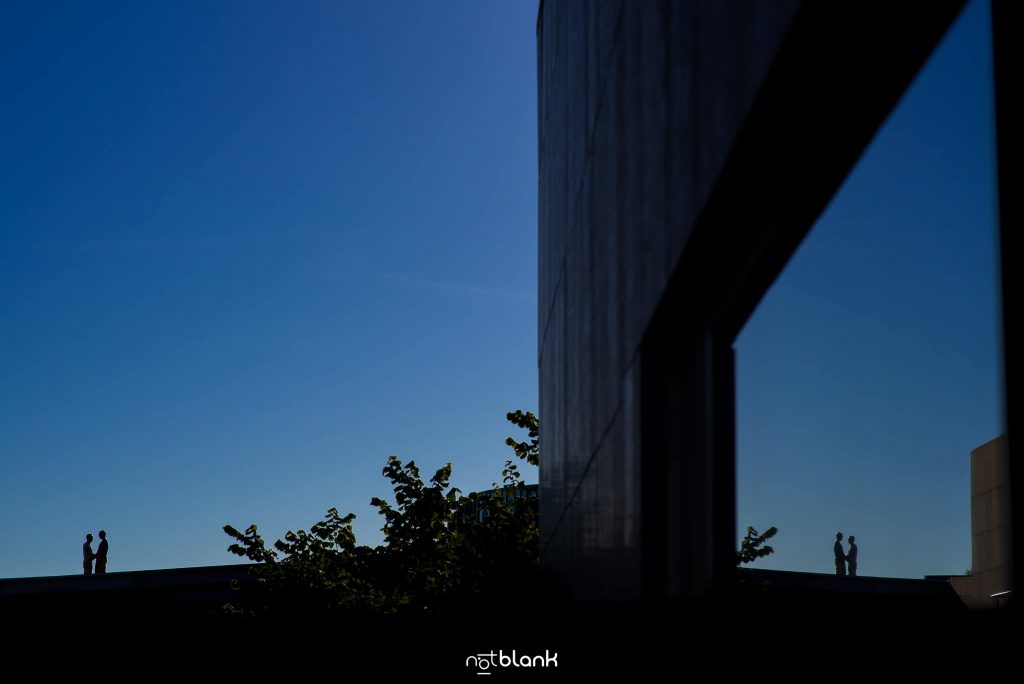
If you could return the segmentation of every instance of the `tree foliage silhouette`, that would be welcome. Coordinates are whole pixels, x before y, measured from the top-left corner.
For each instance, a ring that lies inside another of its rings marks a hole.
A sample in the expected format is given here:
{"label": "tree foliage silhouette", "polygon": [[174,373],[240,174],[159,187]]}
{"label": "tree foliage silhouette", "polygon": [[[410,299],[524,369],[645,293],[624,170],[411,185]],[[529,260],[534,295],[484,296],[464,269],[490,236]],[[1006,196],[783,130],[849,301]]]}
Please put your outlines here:
{"label": "tree foliage silhouette", "polygon": [[[352,525],[355,514],[341,516],[335,507],[308,530],[290,531],[269,548],[254,524],[241,532],[227,524],[223,529],[234,541],[227,550],[259,564],[250,571],[256,580],[247,596],[224,607],[230,613],[246,616],[326,616],[338,614],[439,614],[484,595],[513,591],[536,577],[539,564],[538,500],[530,494],[513,459],[506,460],[502,473],[502,484],[494,483],[490,491],[465,495],[451,485],[452,463],[439,468],[426,483],[414,461],[404,462],[391,455],[382,471],[393,491],[393,503],[374,496],[370,502],[383,519],[384,544],[374,547],[357,544]],[[528,431],[529,441],[506,440],[520,459],[537,466],[539,423],[534,413],[517,411],[506,414],[511,423]]]}
{"label": "tree foliage silhouette", "polygon": [[[529,434],[527,440],[505,439],[516,455],[504,462],[501,484],[493,483],[491,490],[465,495],[451,484],[452,463],[440,467],[425,483],[416,462],[389,457],[382,471],[394,494],[391,501],[374,496],[370,502],[383,519],[383,544],[373,547],[358,544],[353,528],[354,514],[341,515],[335,507],[307,530],[291,531],[268,547],[254,523],[241,532],[229,524],[222,528],[233,540],[227,550],[257,563],[250,571],[255,581],[246,593],[224,607],[227,613],[247,617],[324,617],[335,616],[438,615],[475,603],[482,596],[513,596],[529,590],[532,581],[539,581],[539,544],[538,501],[524,484],[517,460],[536,467],[539,463],[539,421],[532,412],[508,412],[506,419]],[[750,526],[737,554],[737,566],[774,553],[764,542],[778,533],[774,526],[762,534]]]}
{"label": "tree foliage silhouette", "polygon": [[746,529],[746,537],[742,540],[740,549],[737,552],[737,565],[750,563],[758,559],[766,556],[774,552],[774,548],[764,543],[778,532],[776,527],[771,527],[763,533],[759,533],[755,528],[748,526]]}

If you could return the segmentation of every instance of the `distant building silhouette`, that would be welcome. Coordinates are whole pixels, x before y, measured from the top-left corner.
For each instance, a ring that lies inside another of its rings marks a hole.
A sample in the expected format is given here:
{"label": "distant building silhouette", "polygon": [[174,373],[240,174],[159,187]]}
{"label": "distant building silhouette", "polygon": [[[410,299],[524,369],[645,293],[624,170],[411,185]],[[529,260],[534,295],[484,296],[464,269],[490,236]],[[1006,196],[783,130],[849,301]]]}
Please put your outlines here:
{"label": "distant building silhouette", "polygon": [[[471,496],[477,497],[477,501],[470,501],[460,508],[456,515],[456,519],[459,524],[473,523],[480,524],[486,520],[487,513],[484,507],[478,503],[480,500],[495,496],[495,491],[492,489],[474,492]],[[500,495],[507,501],[515,499],[538,499],[539,485],[535,484],[524,484],[518,486],[506,485],[499,488]]]}
{"label": "distant building silhouette", "polygon": [[1010,491],[1009,484],[1009,455],[1006,436],[1002,435],[972,450],[970,455],[971,493],[972,564],[970,575],[965,577],[951,577],[950,582],[966,604],[974,609],[996,607],[1008,601],[1011,582]]}

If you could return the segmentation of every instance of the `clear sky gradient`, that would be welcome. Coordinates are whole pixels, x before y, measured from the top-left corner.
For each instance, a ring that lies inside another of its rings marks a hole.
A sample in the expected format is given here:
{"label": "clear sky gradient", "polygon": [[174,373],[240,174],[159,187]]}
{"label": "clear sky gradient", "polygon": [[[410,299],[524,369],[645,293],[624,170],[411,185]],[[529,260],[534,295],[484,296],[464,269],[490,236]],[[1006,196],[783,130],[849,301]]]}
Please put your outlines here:
{"label": "clear sky gradient", "polygon": [[[355,513],[359,540],[376,544],[381,523],[367,501],[390,492],[379,472],[390,454],[418,461],[425,474],[452,460],[455,484],[467,491],[489,487],[507,456],[505,411],[537,408],[536,325],[536,1],[467,2],[5,3],[0,8],[0,540],[0,577],[78,573],[84,533],[109,530],[111,571],[233,563],[221,526],[257,523],[270,540],[315,521],[331,506]],[[859,536],[862,574],[918,576],[970,566],[968,451],[1000,432],[992,114],[987,4],[973,3],[737,340],[739,523],[781,528],[768,567],[831,572],[831,537],[837,529]]]}
{"label": "clear sky gradient", "polygon": [[921,577],[926,574],[959,574],[971,566],[969,451],[1002,432],[993,94],[988,2],[970,3],[737,339],[738,524],[779,528],[774,555],[757,562],[760,567],[834,573],[832,546],[836,530],[857,536],[860,575]]}
{"label": "clear sky gradient", "polygon": [[0,577],[77,573],[85,532],[110,532],[110,571],[237,562],[220,527],[257,522],[270,539],[317,521],[329,506],[357,513],[357,537],[375,544],[381,524],[368,499],[391,494],[380,472],[390,454],[417,461],[426,475],[451,459],[454,483],[467,491],[489,487],[512,452],[502,441],[519,430],[504,421],[509,409],[537,410],[535,2],[376,2],[4,3],[0,11],[0,447]]}

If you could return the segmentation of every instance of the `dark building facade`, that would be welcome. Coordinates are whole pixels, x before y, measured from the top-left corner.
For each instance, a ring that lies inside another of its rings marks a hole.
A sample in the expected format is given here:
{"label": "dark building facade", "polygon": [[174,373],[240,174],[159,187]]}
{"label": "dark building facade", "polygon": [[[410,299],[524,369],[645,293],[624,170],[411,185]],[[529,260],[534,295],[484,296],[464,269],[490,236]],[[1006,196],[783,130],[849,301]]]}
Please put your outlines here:
{"label": "dark building facade", "polygon": [[[746,2],[710,0],[594,1],[542,0],[537,23],[539,118],[539,331],[540,413],[543,423],[541,477],[542,564],[569,584],[576,597],[597,600],[699,599],[729,588],[736,562],[733,339],[963,6],[962,2],[849,4],[785,0]],[[996,2],[996,64],[1000,178],[1018,157],[1007,90],[1016,9]],[[1016,208],[1005,186],[1001,194],[1004,313],[1013,310],[1007,267],[1017,252],[1008,223]],[[1013,425],[1014,367],[1007,356],[1007,425]]]}

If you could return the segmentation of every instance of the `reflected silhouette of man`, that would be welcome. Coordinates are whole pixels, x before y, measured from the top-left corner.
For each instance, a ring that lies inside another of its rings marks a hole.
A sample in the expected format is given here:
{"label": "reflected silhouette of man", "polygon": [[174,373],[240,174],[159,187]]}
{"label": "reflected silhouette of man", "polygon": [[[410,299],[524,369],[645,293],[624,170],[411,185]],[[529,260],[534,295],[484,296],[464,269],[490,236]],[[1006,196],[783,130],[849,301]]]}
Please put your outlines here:
{"label": "reflected silhouette of man", "polygon": [[83,545],[83,567],[85,576],[93,574],[93,562],[95,555],[92,550],[91,545],[93,538],[93,534],[86,534],[86,541]]}
{"label": "reflected silhouette of man", "polygon": [[108,543],[106,539],[106,531],[102,530],[98,534],[101,540],[96,553],[96,566],[95,570],[96,574],[105,574],[106,568],[108,549]]}
{"label": "reflected silhouette of man", "polygon": [[849,538],[849,550],[846,556],[847,559],[849,576],[856,576],[857,566],[857,558],[858,548],[855,543],[855,536],[851,535]]}
{"label": "reflected silhouette of man", "polygon": [[836,572],[837,576],[846,576],[846,557],[841,543],[843,536],[841,532],[837,532],[834,548]]}

